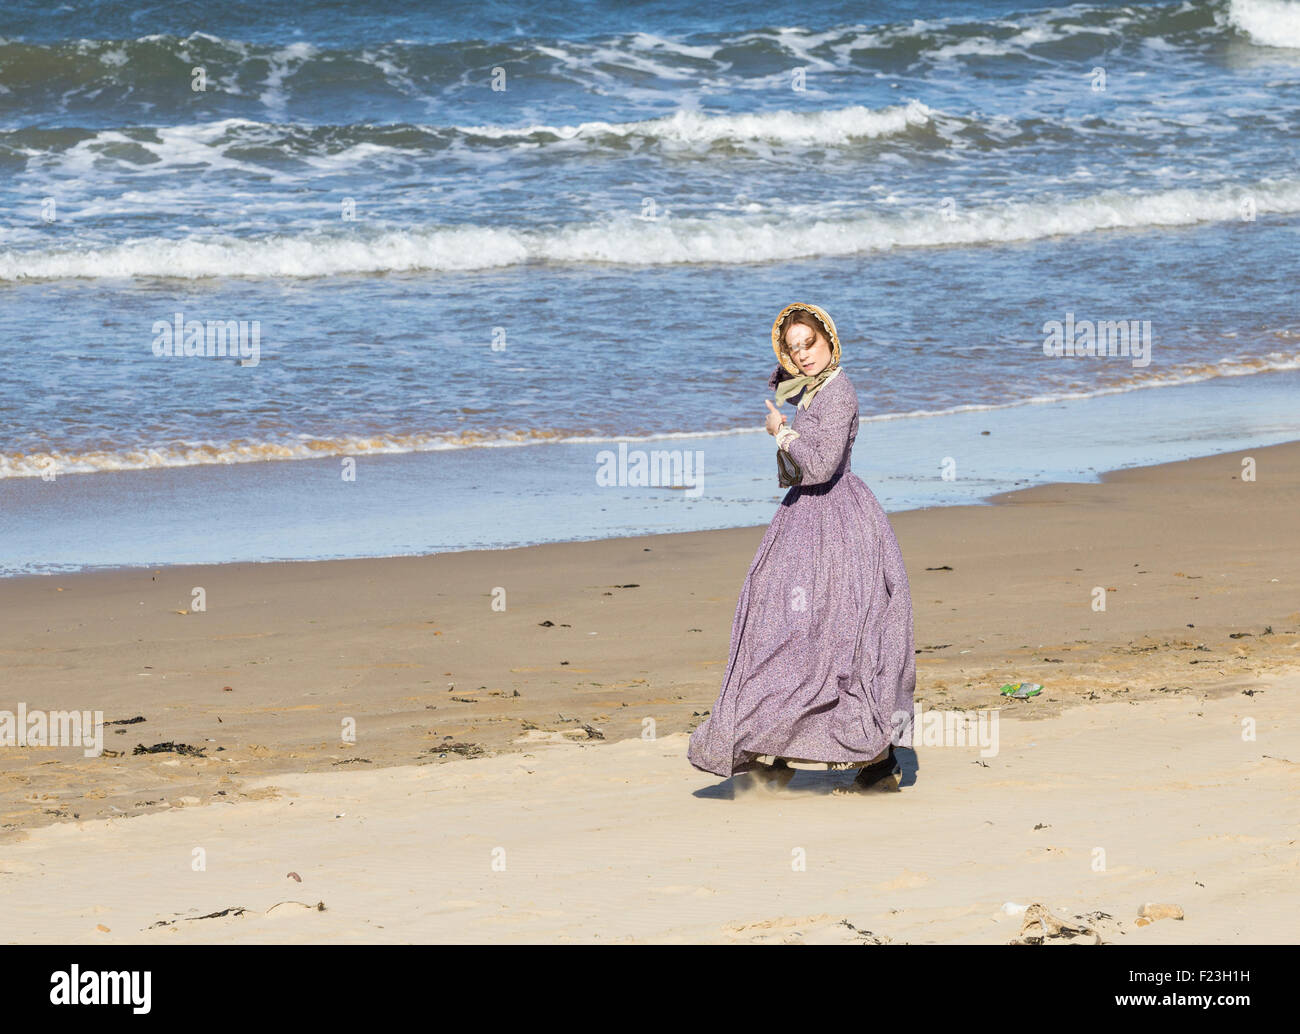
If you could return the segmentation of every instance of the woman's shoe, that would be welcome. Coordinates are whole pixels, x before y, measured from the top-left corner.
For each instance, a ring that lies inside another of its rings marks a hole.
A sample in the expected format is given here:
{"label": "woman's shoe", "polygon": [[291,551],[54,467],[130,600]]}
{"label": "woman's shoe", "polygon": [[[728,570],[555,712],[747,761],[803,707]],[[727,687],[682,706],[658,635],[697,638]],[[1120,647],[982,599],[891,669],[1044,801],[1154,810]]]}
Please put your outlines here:
{"label": "woman's shoe", "polygon": [[895,791],[899,790],[897,782],[893,777],[899,767],[891,744],[886,758],[862,767],[850,786],[837,788],[831,792],[835,795],[843,795],[865,791],[874,787],[887,779],[893,786],[880,785],[879,789]]}
{"label": "woman's shoe", "polygon": [[783,757],[774,757],[771,765],[764,765],[755,772],[760,778],[779,786],[785,786],[793,777],[796,770],[790,766]]}

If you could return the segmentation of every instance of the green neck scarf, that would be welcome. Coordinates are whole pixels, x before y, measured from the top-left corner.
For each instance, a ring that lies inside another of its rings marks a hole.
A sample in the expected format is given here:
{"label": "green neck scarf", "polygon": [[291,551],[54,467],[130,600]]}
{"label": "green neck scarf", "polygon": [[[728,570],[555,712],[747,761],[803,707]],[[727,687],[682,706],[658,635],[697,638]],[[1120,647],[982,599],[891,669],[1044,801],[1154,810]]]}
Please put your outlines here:
{"label": "green neck scarf", "polygon": [[829,365],[826,369],[815,375],[801,375],[779,382],[775,390],[776,401],[779,406],[801,391],[805,390],[811,393],[821,386],[838,368],[836,365]]}

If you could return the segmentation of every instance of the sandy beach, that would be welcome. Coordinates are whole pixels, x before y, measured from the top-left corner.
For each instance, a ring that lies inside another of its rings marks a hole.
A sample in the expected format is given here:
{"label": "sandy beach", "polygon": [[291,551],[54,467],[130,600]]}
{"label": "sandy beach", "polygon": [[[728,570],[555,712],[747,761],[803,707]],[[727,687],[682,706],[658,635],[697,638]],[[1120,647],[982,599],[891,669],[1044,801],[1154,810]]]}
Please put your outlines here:
{"label": "sandy beach", "polygon": [[[1300,442],[1108,474],[1097,484],[1051,484],[1004,495],[989,504],[893,514],[916,606],[917,698],[928,710],[1000,710],[1000,751],[982,760],[976,747],[918,747],[905,753],[901,792],[833,797],[848,775],[801,771],[783,791],[704,775],[685,762],[685,740],[718,691],[736,598],[763,527],[405,558],[111,571],[0,580],[5,708],[102,710],[107,727],[101,758],[70,748],[0,748],[0,895],[6,941],[710,941],[1006,943],[1020,931],[1014,904],[1041,903],[1060,917],[1090,915],[1106,942],[1295,941],[1300,803],[1300,521]],[[1186,918],[1135,926],[1139,904],[1177,902]],[[1022,679],[1046,686],[1032,701],[1004,701],[997,688]],[[200,751],[133,754],[135,747],[171,743]],[[1243,457],[1254,458],[1256,480],[1242,480]]]}

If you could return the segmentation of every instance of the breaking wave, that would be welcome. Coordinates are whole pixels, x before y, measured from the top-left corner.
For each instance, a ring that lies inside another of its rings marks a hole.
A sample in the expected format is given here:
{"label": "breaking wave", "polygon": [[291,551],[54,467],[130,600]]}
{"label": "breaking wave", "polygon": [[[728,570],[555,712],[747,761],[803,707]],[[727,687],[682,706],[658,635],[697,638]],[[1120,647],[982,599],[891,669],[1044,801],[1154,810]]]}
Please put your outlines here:
{"label": "breaking wave", "polygon": [[1275,180],[1248,185],[1138,193],[1107,192],[1065,201],[1036,200],[965,208],[939,203],[893,211],[881,205],[857,216],[815,206],[777,216],[765,214],[613,219],[541,229],[465,225],[371,232],[289,234],[258,238],[215,236],[169,240],[150,238],[102,247],[14,250],[0,251],[0,281],[78,278],[318,277],[406,272],[498,269],[534,263],[648,266],[694,263],[719,265],[843,256],[906,248],[991,245],[1113,230],[1136,230],[1238,220],[1249,215],[1300,213],[1300,180]]}

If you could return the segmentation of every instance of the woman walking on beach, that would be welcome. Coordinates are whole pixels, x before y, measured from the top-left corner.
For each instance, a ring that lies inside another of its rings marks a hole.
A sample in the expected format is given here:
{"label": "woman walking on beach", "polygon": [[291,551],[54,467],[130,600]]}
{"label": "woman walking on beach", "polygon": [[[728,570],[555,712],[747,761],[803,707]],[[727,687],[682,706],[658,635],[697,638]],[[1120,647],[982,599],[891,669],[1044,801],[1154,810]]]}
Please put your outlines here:
{"label": "woman walking on beach", "polygon": [[781,485],[790,487],[759,546],[742,587],[733,622],[729,658],[720,693],[708,717],[691,735],[687,758],[696,768],[725,777],[742,772],[792,775],[786,759],[862,766],[853,787],[863,790],[896,772],[893,743],[910,743],[915,676],[911,597],[901,552],[884,511],[867,485],[850,471],[850,456],[859,425],[857,393],[840,363],[840,342],[831,316],[815,305],[796,303],[783,308],[772,326],[772,345],[780,364],[769,381],[778,402],[796,405],[792,423],[769,400],[766,430],[775,436]]}

